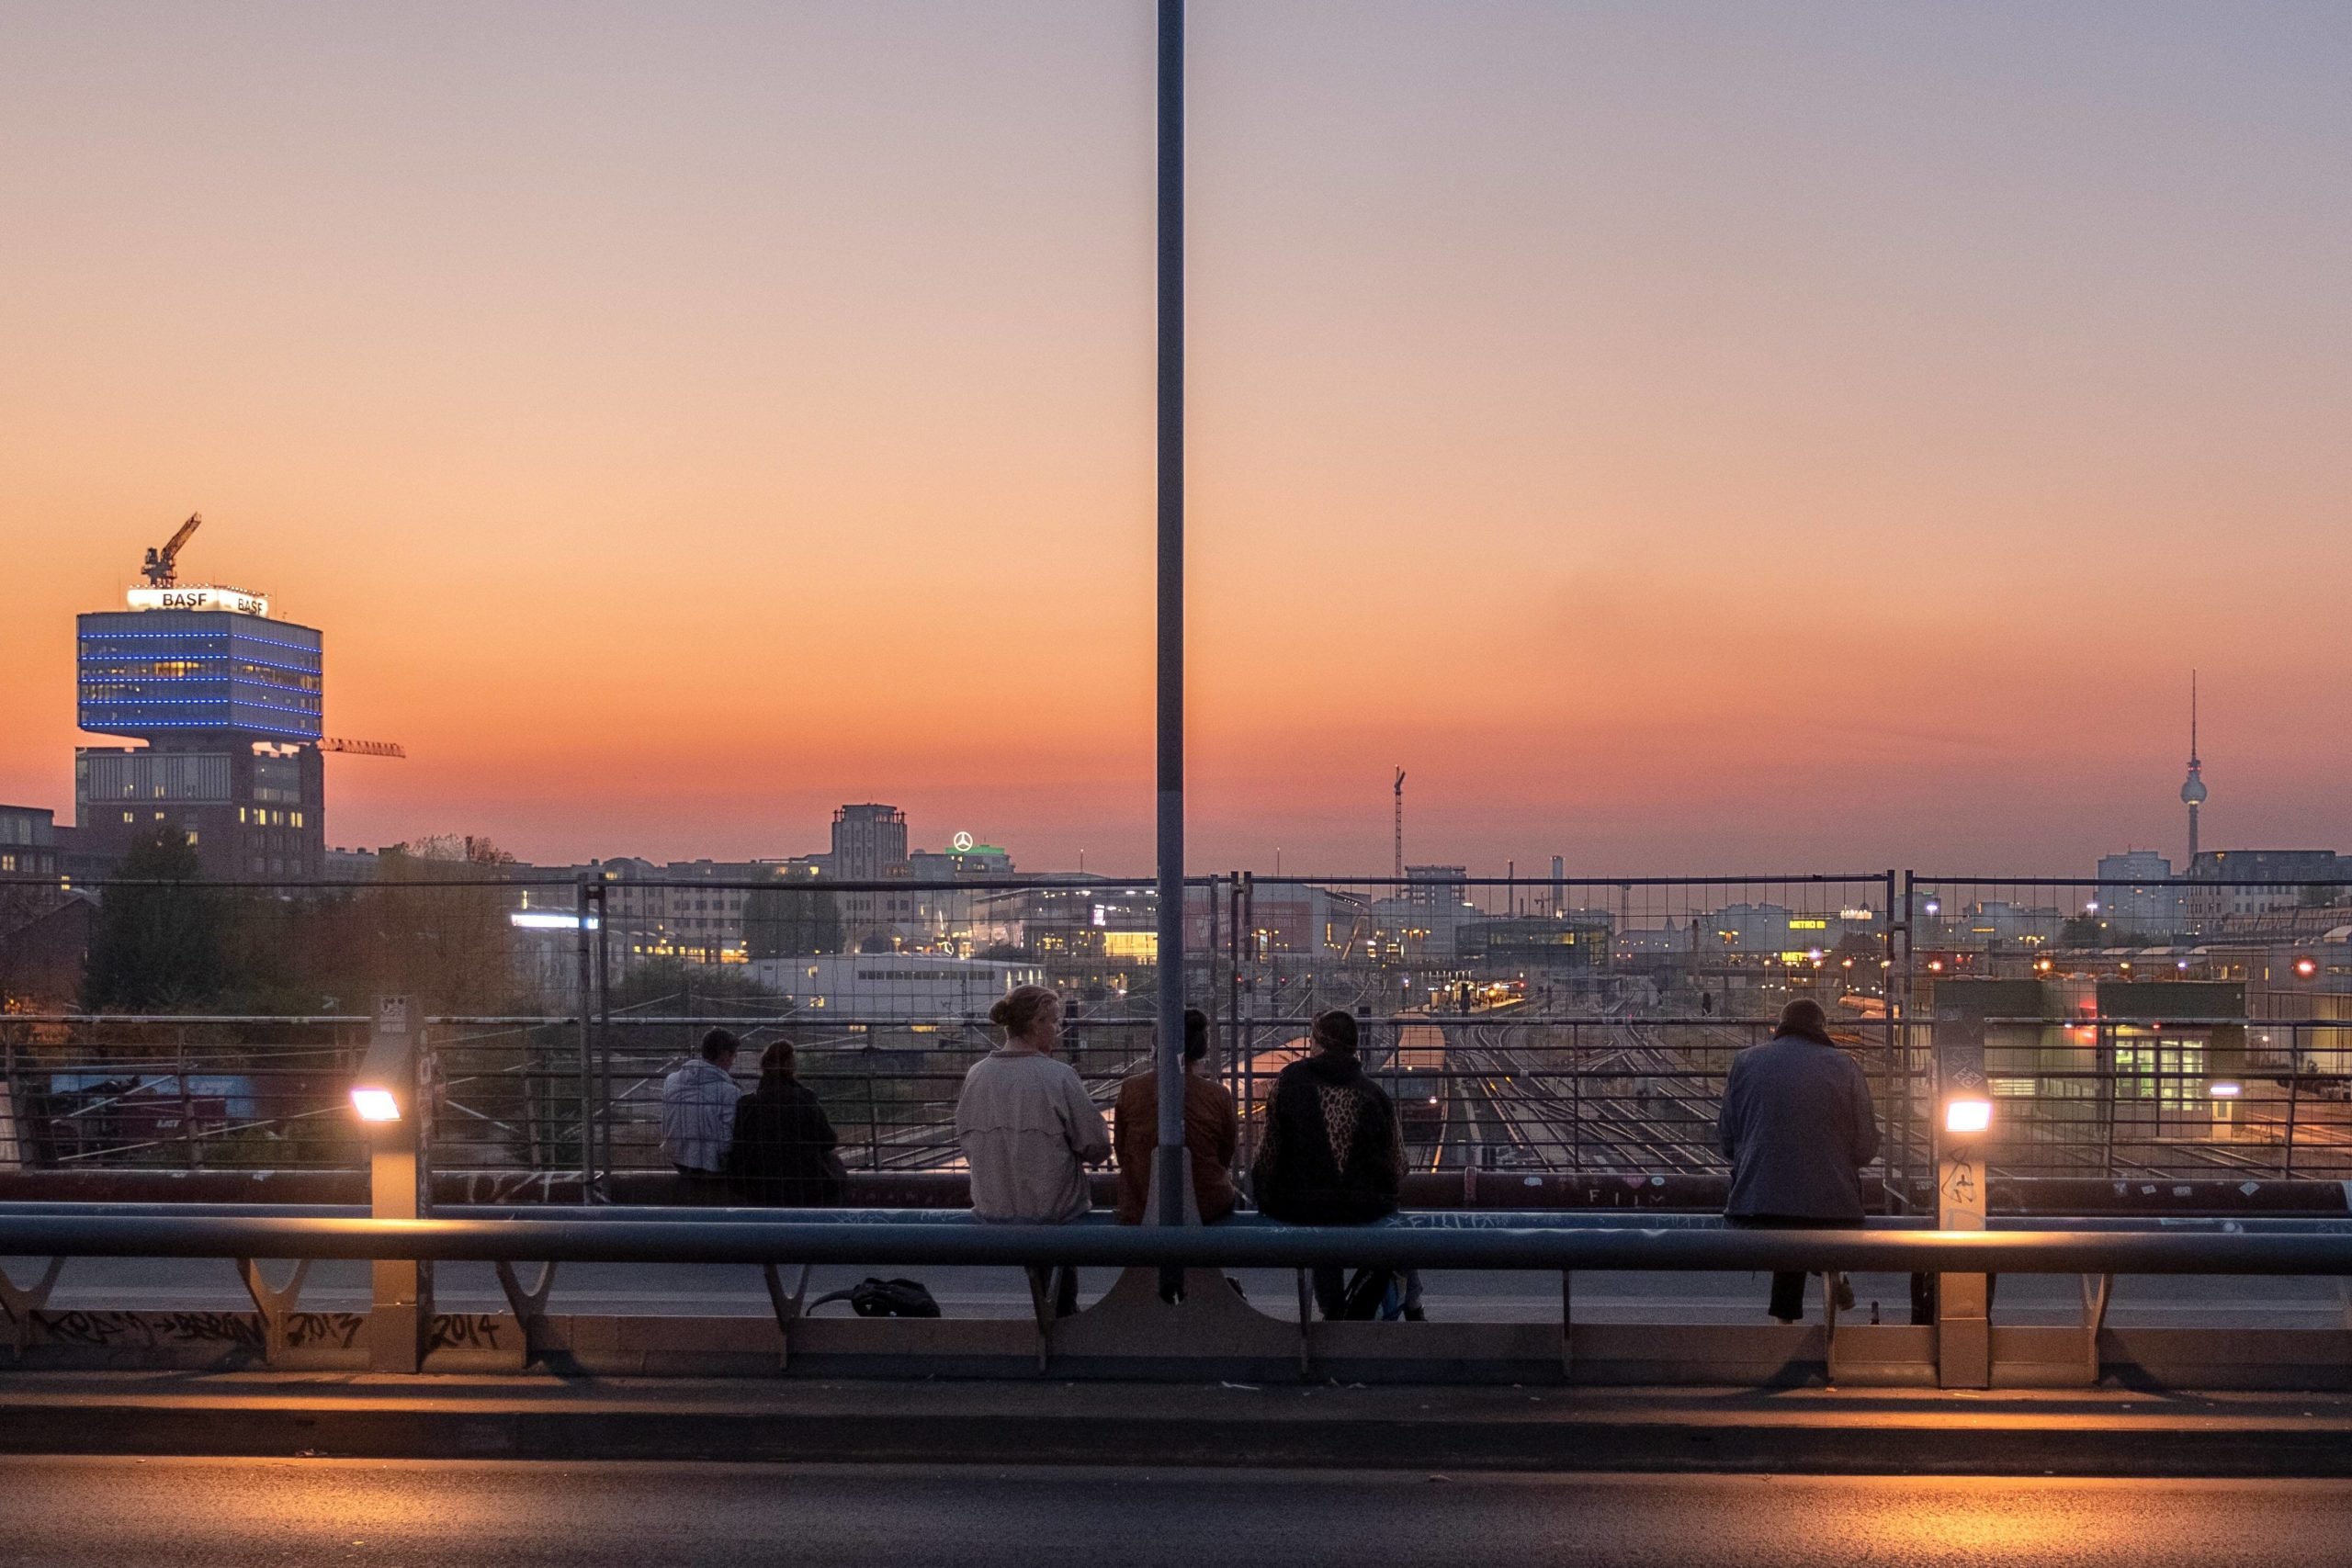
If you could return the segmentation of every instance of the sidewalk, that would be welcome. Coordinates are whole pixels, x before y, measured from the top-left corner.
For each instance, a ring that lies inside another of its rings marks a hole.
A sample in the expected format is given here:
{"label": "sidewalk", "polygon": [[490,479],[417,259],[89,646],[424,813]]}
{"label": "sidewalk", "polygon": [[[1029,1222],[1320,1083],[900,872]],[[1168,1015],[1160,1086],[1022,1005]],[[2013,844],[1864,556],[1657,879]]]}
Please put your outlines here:
{"label": "sidewalk", "polygon": [[1095,1463],[1578,1471],[2181,1476],[2352,1476],[2352,1397],[2341,1394],[2086,1393],[1973,1394],[1910,1391],[1485,1388],[832,1382],[298,1374],[0,1372],[0,1452],[444,1459]]}

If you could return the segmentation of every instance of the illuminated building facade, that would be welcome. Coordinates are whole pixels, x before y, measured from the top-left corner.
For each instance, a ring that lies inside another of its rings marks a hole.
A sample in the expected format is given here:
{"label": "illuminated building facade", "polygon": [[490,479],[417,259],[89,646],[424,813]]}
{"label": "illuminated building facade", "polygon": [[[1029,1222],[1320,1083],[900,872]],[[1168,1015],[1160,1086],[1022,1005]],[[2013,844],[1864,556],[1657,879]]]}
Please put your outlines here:
{"label": "illuminated building facade", "polygon": [[75,758],[75,820],[89,851],[117,860],[135,840],[162,830],[186,834],[208,875],[223,880],[308,880],[323,874],[325,854],[322,736],[322,637],[318,630],[269,617],[266,599],[229,590],[133,590],[129,610],[85,614],[77,619],[77,714],[83,730],[144,740],[144,747],[78,748]]}

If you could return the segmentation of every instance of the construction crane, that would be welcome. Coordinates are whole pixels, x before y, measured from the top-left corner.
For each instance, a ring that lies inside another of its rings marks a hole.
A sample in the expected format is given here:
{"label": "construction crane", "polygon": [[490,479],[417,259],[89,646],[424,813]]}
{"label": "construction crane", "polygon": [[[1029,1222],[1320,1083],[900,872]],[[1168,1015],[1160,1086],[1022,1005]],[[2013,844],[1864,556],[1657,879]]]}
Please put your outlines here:
{"label": "construction crane", "polygon": [[1403,829],[1404,814],[1404,786],[1407,771],[1400,766],[1396,769],[1394,784],[1395,806],[1395,877],[1400,884],[1405,877]]}
{"label": "construction crane", "polygon": [[319,751],[395,759],[405,759],[405,749],[398,743],[324,738],[316,744]]}
{"label": "construction crane", "polygon": [[175,559],[179,551],[201,524],[200,513],[192,513],[164,546],[147,549],[141,570],[151,585],[159,588],[173,587],[175,582]]}

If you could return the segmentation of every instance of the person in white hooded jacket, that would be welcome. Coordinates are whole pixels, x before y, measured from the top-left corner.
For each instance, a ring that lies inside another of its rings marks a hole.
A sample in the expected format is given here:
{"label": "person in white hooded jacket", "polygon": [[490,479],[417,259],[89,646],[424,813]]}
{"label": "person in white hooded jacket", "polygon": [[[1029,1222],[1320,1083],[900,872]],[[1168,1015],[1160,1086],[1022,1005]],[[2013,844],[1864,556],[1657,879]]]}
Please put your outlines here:
{"label": "person in white hooded jacket", "polygon": [[737,1106],[744,1092],[730,1073],[739,1045],[735,1034],[718,1027],[705,1034],[698,1057],[666,1076],[662,1091],[662,1151],[676,1169],[690,1202],[725,1203],[729,1199],[728,1157],[732,1142]]}

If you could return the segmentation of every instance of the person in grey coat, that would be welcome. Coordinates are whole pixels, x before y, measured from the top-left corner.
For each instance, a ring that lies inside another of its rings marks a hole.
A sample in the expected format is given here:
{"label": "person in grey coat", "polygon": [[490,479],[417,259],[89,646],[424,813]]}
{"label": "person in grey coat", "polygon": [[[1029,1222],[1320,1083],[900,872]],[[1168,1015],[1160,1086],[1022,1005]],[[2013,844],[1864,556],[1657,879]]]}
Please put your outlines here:
{"label": "person in grey coat", "polygon": [[[1787,1004],[1770,1042],[1739,1052],[1730,1067],[1719,1122],[1721,1144],[1733,1167],[1725,1215],[1731,1224],[1781,1228],[1860,1228],[1865,1216],[1860,1172],[1876,1157],[1880,1144],[1879,1126],[1864,1074],[1856,1060],[1832,1042],[1821,1006],[1804,998]],[[1768,1311],[1785,1324],[1803,1316],[1804,1272],[1775,1272]],[[1841,1292],[1840,1305],[1851,1305],[1850,1286],[1838,1275],[1826,1283]]]}

